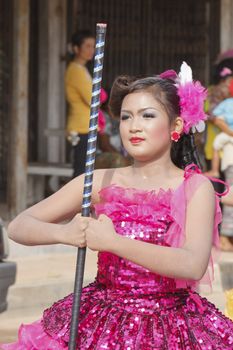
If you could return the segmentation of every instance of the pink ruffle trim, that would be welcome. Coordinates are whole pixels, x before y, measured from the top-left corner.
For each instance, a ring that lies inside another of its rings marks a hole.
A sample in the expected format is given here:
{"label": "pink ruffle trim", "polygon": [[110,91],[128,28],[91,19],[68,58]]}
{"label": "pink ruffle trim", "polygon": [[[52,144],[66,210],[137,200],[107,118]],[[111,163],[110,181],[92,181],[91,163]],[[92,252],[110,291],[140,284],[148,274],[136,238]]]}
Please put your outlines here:
{"label": "pink ruffle trim", "polygon": [[122,213],[132,221],[145,224],[149,223],[153,226],[156,226],[156,220],[162,216],[170,213],[170,206],[171,196],[173,192],[171,189],[166,191],[161,189],[159,192],[153,191],[149,191],[139,190],[132,188],[125,188],[115,185],[111,185],[104,188],[100,191],[100,195],[102,202],[95,205],[95,211],[98,216],[102,213],[112,217],[113,221],[117,221],[122,218]]}
{"label": "pink ruffle trim", "polygon": [[68,348],[62,340],[56,340],[46,334],[44,331],[40,320],[28,325],[21,325],[19,329],[18,336],[19,340],[15,343],[7,344],[4,345],[0,344],[1,349],[6,350],[67,350]]}

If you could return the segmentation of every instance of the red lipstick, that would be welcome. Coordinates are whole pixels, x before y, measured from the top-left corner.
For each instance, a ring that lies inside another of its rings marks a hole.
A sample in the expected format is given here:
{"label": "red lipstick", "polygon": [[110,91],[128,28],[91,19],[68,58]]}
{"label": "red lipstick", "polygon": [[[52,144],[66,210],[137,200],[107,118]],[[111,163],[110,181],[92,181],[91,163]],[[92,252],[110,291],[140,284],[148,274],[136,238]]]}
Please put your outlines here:
{"label": "red lipstick", "polygon": [[133,144],[137,144],[143,141],[144,141],[144,139],[139,137],[132,137],[131,139],[130,137],[130,142]]}

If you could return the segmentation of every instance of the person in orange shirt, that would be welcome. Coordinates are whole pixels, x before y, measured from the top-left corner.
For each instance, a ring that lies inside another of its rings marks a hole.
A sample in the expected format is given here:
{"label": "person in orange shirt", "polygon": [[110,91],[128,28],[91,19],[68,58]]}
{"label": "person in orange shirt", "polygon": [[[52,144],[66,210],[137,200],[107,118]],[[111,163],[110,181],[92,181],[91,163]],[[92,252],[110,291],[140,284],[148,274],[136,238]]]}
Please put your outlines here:
{"label": "person in orange shirt", "polygon": [[73,34],[71,39],[72,49],[74,56],[73,60],[68,65],[65,75],[65,83],[66,97],[68,104],[68,114],[66,130],[67,130],[67,139],[71,142],[73,149],[73,170],[74,168],[73,178],[85,172],[85,163],[87,144],[90,114],[90,110],[92,86],[92,78],[86,66],[88,62],[92,60],[95,52],[95,39],[90,31],[84,30],[86,31],[80,31]]}

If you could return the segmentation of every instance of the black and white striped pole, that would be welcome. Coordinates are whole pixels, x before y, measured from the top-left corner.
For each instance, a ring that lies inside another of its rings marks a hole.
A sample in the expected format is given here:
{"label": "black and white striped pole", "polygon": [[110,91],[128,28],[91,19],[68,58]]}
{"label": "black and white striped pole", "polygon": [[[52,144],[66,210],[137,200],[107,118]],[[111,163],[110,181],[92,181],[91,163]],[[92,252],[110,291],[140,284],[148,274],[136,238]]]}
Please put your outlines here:
{"label": "black and white striped pole", "polygon": [[[96,42],[94,62],[94,67],[92,89],[92,94],[90,116],[90,120],[88,137],[87,148],[86,163],[84,185],[82,208],[81,216],[89,217],[90,213],[91,197],[95,159],[98,123],[98,117],[100,101],[100,96],[102,77],[106,30],[107,24],[96,24]],[[72,316],[70,332],[70,336],[68,350],[76,350],[79,320],[81,297],[83,282],[85,262],[86,252],[86,248],[78,248],[75,283],[73,299]]]}

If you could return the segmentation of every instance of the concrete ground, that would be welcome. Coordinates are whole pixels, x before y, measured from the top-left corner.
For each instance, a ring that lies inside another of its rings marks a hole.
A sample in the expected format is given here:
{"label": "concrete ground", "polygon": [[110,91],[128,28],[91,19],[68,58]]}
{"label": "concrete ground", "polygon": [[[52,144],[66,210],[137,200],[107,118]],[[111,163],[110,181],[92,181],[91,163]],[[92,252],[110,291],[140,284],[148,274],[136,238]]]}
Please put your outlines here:
{"label": "concrete ground", "polygon": [[[8,297],[8,310],[0,314],[0,342],[14,342],[17,336],[17,331],[21,323],[27,324],[41,318],[43,310],[48,307],[57,300],[72,292],[74,287],[74,280],[77,255],[75,249],[74,253],[54,253],[50,254],[25,257],[20,257],[15,260],[17,264],[17,274],[16,283],[9,288]],[[88,284],[95,278],[96,270],[97,254],[87,249],[85,269],[84,285]]]}
{"label": "concrete ground", "polygon": [[[21,323],[30,323],[40,318],[44,309],[49,306],[55,301],[63,297],[73,291],[76,260],[76,253],[54,253],[52,254],[41,255],[26,257],[20,257],[16,259],[17,265],[17,279],[15,284],[9,289],[8,298],[8,310],[0,314],[0,342],[12,342],[16,340],[17,335],[17,331]],[[222,253],[219,264],[215,264],[215,280],[212,293],[206,294],[203,289],[200,293],[205,296],[219,308],[223,313],[225,309],[225,302],[224,289],[233,288],[233,253]],[[84,286],[94,280],[96,273],[96,268],[97,254],[87,249],[86,267],[85,269]]]}

